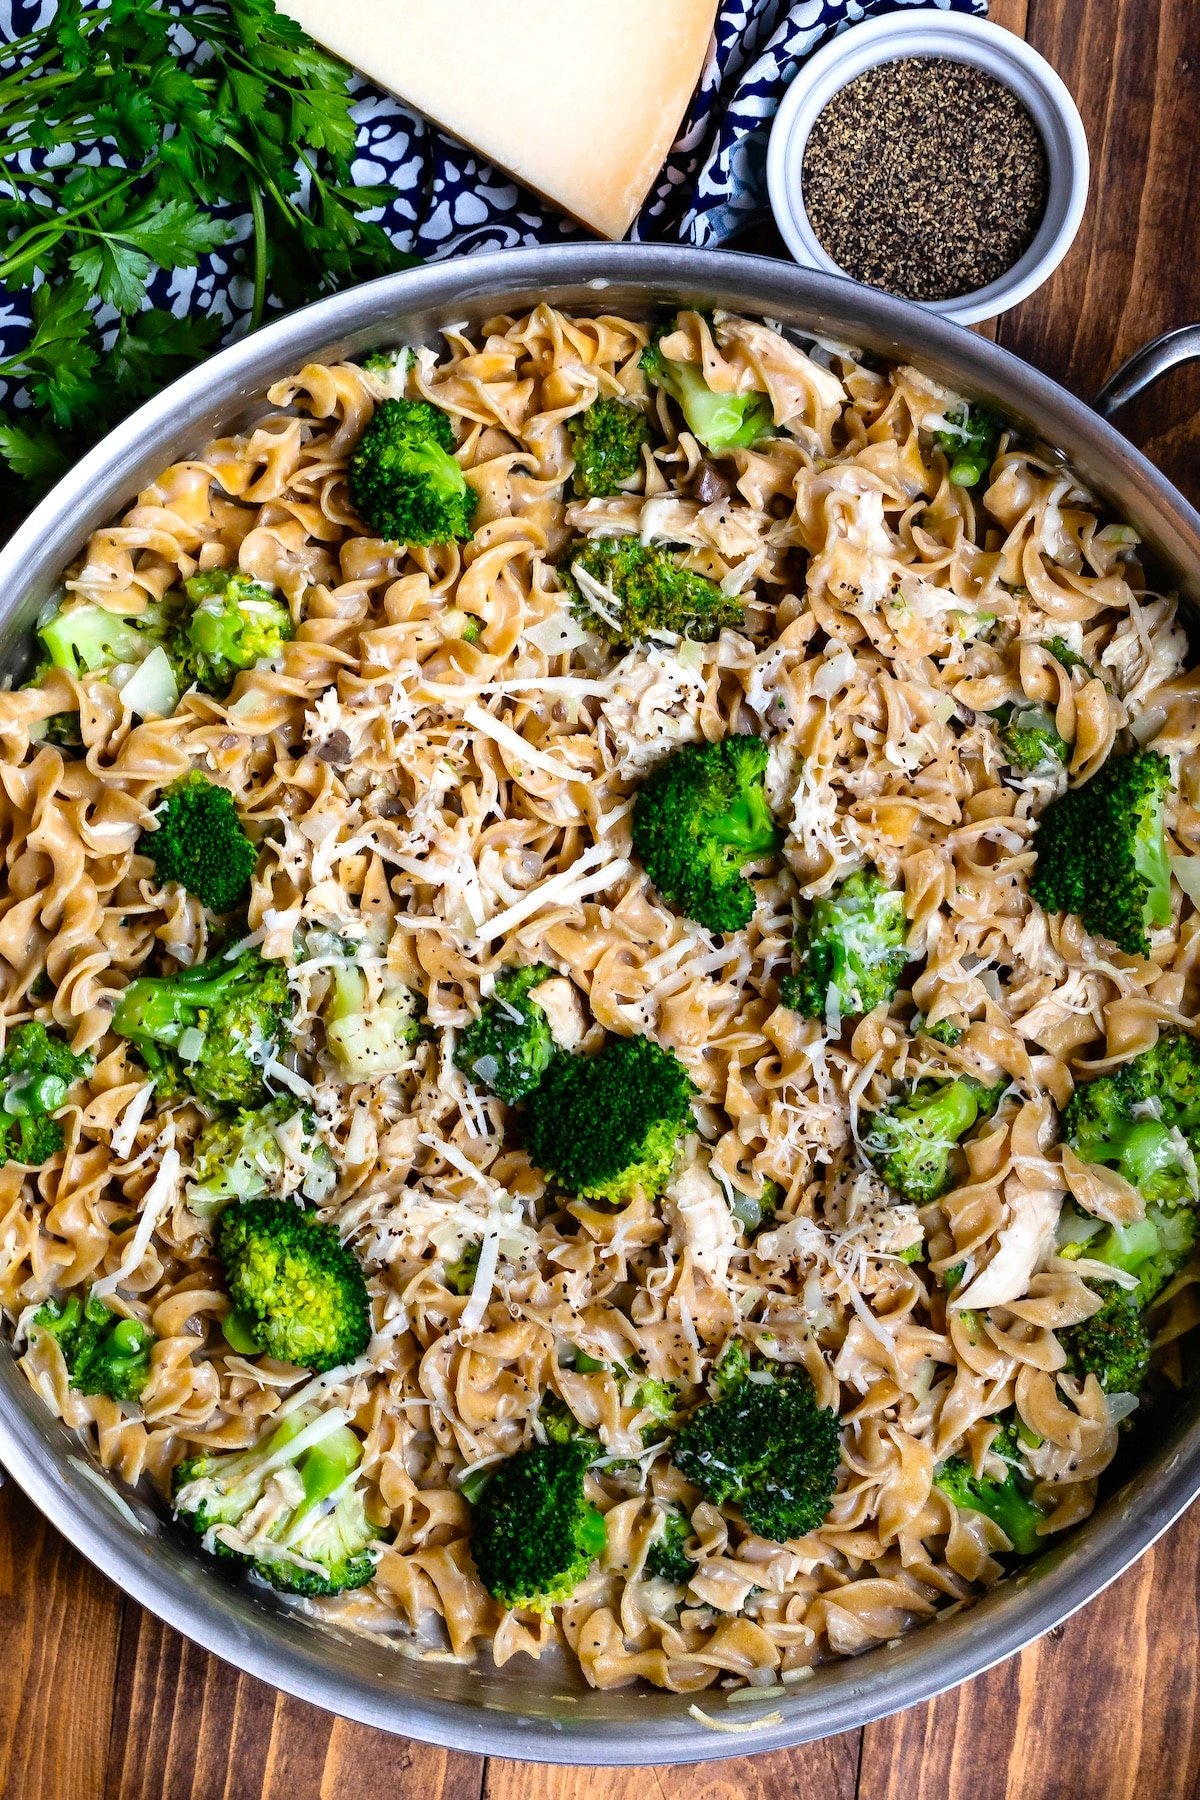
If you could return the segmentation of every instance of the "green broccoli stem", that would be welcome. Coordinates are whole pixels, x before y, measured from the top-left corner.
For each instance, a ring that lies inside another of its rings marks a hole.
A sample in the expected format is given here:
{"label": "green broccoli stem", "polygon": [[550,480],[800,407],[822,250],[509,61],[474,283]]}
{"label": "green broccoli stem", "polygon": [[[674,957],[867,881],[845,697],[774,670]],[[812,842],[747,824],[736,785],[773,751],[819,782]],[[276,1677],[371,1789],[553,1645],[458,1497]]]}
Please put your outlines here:
{"label": "green broccoli stem", "polygon": [[1011,1427],[1003,1424],[991,1441],[990,1452],[1009,1465],[1003,1480],[986,1474],[976,1476],[971,1463],[960,1457],[950,1457],[935,1473],[935,1485],[945,1493],[957,1507],[982,1513],[1000,1527],[1010,1541],[1014,1553],[1021,1556],[1033,1555],[1041,1546],[1043,1541],[1038,1529],[1045,1516],[1028,1493],[1027,1485],[1018,1465],[1018,1433]]}
{"label": "green broccoli stem", "polygon": [[717,842],[743,851],[747,858],[757,858],[773,852],[779,840],[779,835],[764,788],[760,785],[745,786],[732,798],[723,812],[712,817],[707,823],[708,834]]}
{"label": "green broccoli stem", "polygon": [[774,431],[774,413],[768,396],[762,392],[722,393],[709,387],[700,364],[665,358],[656,339],[643,354],[640,367],[650,384],[663,388],[681,409],[688,429],[705,448],[717,454],[751,446]]}
{"label": "green broccoli stem", "polygon": [[924,1120],[935,1134],[957,1142],[973,1127],[979,1115],[979,1100],[975,1089],[967,1081],[953,1081],[945,1086],[939,1094],[932,1099],[923,1111]]}
{"label": "green broccoli stem", "polygon": [[232,1349],[243,1355],[252,1356],[259,1354],[259,1335],[252,1317],[246,1312],[233,1308],[225,1317],[222,1323],[223,1336]]}

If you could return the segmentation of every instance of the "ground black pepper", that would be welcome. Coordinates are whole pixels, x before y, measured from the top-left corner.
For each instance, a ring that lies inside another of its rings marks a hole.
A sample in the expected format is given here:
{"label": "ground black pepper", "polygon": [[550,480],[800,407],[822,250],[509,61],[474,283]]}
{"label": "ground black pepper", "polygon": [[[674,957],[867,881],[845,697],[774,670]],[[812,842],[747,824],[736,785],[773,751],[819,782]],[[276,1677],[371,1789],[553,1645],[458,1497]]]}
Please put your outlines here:
{"label": "ground black pepper", "polygon": [[988,285],[1012,267],[1032,242],[1045,210],[1048,182],[1045,148],[1036,125],[1018,95],[986,71],[950,59],[909,57],[878,65],[849,82],[825,106],[810,131],[803,162],[803,199],[813,231],[827,253],[850,277],[907,298],[930,301],[959,297]]}

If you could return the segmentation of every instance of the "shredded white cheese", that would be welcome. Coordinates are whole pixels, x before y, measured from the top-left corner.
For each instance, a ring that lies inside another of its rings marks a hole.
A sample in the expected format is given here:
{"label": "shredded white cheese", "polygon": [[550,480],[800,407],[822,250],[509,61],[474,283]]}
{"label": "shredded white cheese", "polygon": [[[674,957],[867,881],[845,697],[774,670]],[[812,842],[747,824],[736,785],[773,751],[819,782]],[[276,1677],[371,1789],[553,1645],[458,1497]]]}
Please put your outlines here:
{"label": "shredded white cheese", "polygon": [[123,1161],[131,1153],[138,1129],[144,1118],[155,1089],[155,1082],[151,1080],[140,1087],[126,1106],[112,1132],[110,1142],[115,1156]]}
{"label": "shredded white cheese", "polygon": [[501,1219],[498,1212],[493,1211],[488,1218],[480,1246],[480,1254],[471,1293],[459,1320],[460,1328],[470,1331],[477,1329],[484,1319],[490,1301],[499,1259]]}
{"label": "shredded white cheese", "polygon": [[553,907],[570,904],[620,881],[630,872],[631,864],[627,858],[614,858],[606,845],[598,844],[583,853],[568,869],[558,872],[480,925],[476,935],[485,942],[506,934],[538,913]]}
{"label": "shredded white cheese", "polygon": [[464,710],[463,720],[518,759],[520,766],[536,769],[564,782],[576,781],[583,778],[583,773],[528,742],[510,726],[497,719],[483,707],[473,703]]}
{"label": "shredded white cheese", "polygon": [[137,1271],[148,1248],[156,1226],[178,1199],[180,1191],[181,1161],[178,1151],[172,1146],[165,1149],[159,1169],[143,1201],[137,1227],[117,1269],[93,1284],[92,1296],[103,1298],[114,1293],[119,1284]]}

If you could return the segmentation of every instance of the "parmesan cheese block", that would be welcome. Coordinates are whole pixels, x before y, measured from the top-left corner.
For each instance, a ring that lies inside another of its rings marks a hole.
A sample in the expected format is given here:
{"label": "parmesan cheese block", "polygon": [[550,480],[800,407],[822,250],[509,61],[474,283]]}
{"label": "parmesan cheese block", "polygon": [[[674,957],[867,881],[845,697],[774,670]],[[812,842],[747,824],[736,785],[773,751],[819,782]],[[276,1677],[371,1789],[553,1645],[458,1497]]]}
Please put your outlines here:
{"label": "parmesan cheese block", "polygon": [[326,47],[604,236],[617,239],[627,232],[667,155],[703,68],[718,0],[281,0],[281,7]]}

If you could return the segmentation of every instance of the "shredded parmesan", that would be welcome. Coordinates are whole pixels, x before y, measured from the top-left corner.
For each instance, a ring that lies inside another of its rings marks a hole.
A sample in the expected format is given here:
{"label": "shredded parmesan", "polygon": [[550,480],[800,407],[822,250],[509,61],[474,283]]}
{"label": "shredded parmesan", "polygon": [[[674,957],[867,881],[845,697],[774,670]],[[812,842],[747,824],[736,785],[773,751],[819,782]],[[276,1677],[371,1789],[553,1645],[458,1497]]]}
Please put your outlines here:
{"label": "shredded parmesan", "polygon": [[689,1715],[706,1727],[714,1731],[731,1734],[740,1734],[783,1723],[783,1715],[777,1709],[753,1720],[738,1721],[718,1719],[703,1711],[698,1705],[693,1703],[688,1708]]}
{"label": "shredded parmesan", "polygon": [[133,1148],[138,1129],[144,1118],[156,1085],[152,1080],[139,1087],[122,1113],[118,1122],[113,1129],[110,1142],[114,1155],[123,1160],[129,1156]]}
{"label": "shredded parmesan", "polygon": [[581,779],[581,772],[528,742],[509,726],[496,718],[483,707],[473,703],[465,709],[463,716],[465,722],[490,738],[517,759],[520,766],[537,769],[559,780],[569,782]]}
{"label": "shredded parmesan", "polygon": [[475,1330],[482,1323],[490,1300],[498,1263],[500,1244],[500,1220],[497,1212],[489,1215],[480,1246],[480,1253],[471,1293],[459,1320],[460,1328],[468,1331]]}
{"label": "shredded parmesan", "polygon": [[482,923],[476,935],[485,942],[507,934],[536,914],[551,907],[569,905],[593,893],[614,885],[629,873],[632,864],[626,859],[612,856],[606,845],[599,844],[586,851],[568,868],[542,882],[511,905]]}
{"label": "shredded parmesan", "polygon": [[121,1283],[137,1271],[145,1255],[156,1227],[179,1198],[181,1181],[181,1157],[171,1144],[164,1151],[159,1169],[143,1201],[137,1227],[116,1270],[96,1282],[92,1290],[93,1296],[103,1298],[112,1294]]}

